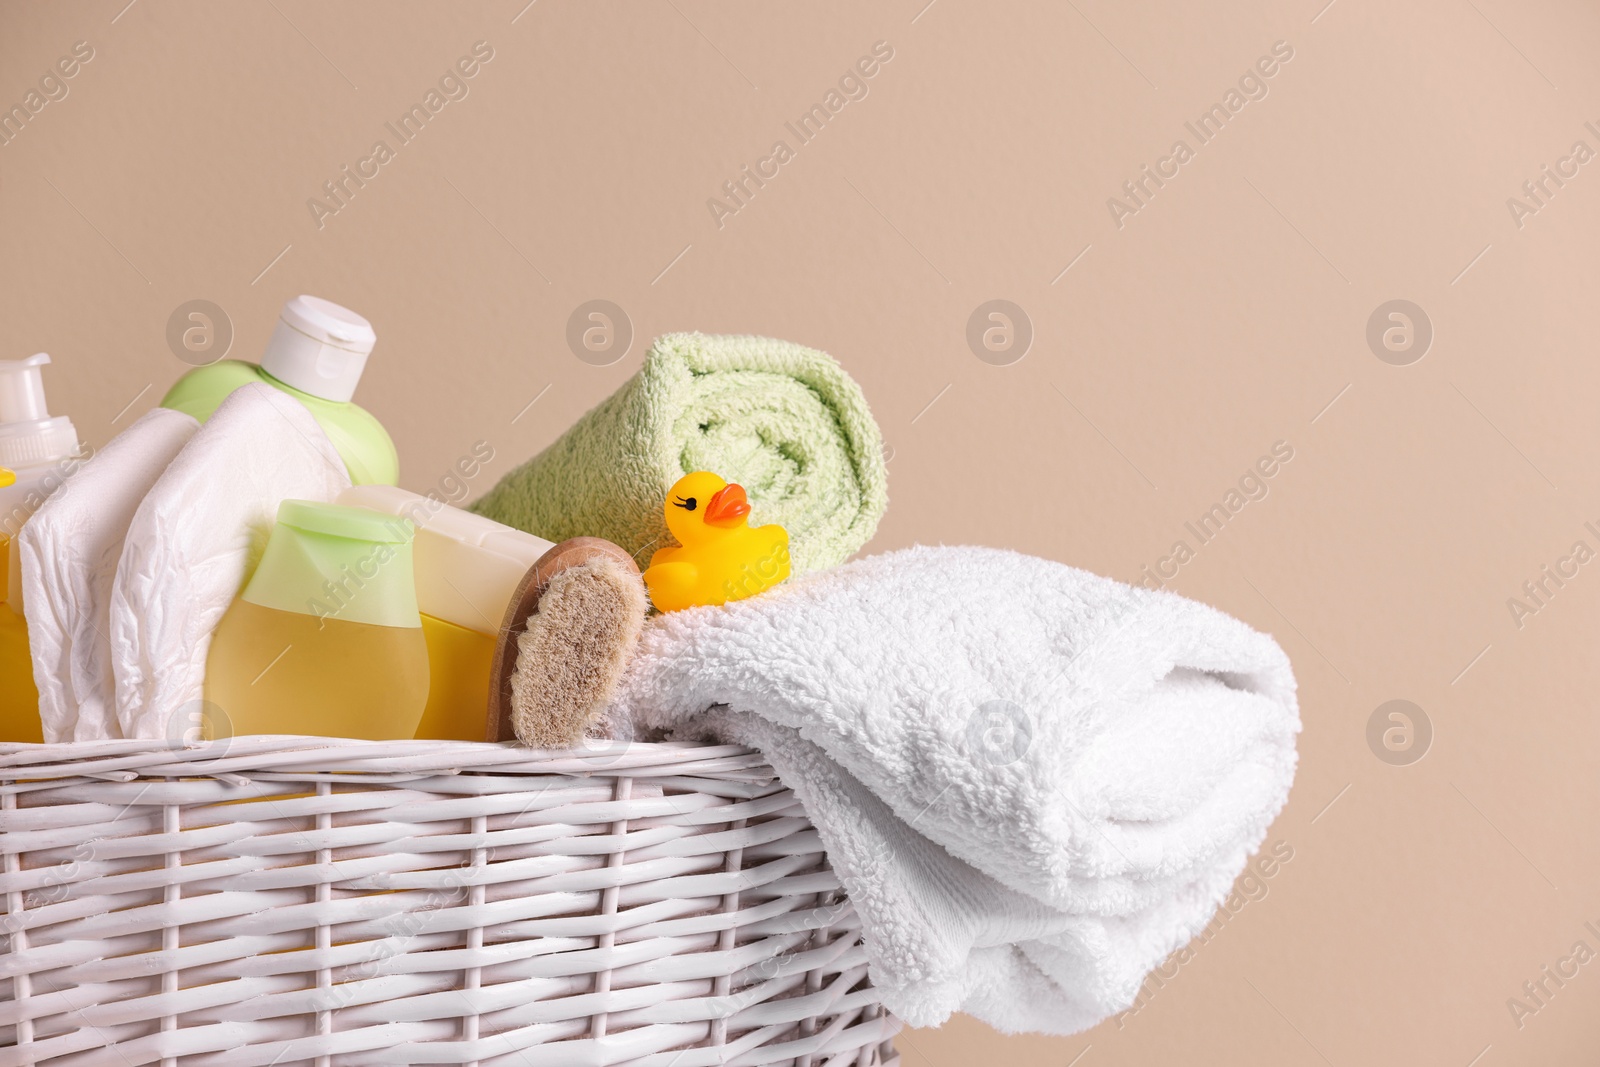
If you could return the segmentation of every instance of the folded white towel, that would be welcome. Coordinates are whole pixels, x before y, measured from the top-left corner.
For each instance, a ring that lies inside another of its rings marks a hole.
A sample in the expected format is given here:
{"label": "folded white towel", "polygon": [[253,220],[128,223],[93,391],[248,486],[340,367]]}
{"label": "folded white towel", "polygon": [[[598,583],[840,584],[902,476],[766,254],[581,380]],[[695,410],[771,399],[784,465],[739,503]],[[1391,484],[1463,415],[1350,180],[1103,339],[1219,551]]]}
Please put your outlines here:
{"label": "folded white towel", "polygon": [[150,411],[97,452],[40,507],[23,528],[17,540],[21,556],[24,599],[44,740],[50,743],[120,738],[109,634],[113,583],[129,525],[141,501],[199,426],[190,415],[160,408]]}
{"label": "folded white towel", "polygon": [[1205,605],[1015,553],[985,548],[916,548],[860,560],[724,607],[690,609],[652,619],[614,709],[613,720],[631,717],[638,736],[714,737],[758,746],[806,804],[865,928],[874,982],[890,1009],[912,1025],[934,1025],[961,1009],[1004,1031],[1078,1032],[1131,1005],[1146,973],[1203,929],[1285,801],[1294,774],[1299,723],[1291,665],[1272,639]]}
{"label": "folded white towel", "polygon": [[125,737],[187,740],[198,736],[205,669],[212,633],[258,562],[281,501],[290,498],[331,501],[351,483],[341,458],[307,407],[267,384],[251,383],[233,392],[180,452],[142,502],[130,524],[113,587],[110,633],[119,717]]}

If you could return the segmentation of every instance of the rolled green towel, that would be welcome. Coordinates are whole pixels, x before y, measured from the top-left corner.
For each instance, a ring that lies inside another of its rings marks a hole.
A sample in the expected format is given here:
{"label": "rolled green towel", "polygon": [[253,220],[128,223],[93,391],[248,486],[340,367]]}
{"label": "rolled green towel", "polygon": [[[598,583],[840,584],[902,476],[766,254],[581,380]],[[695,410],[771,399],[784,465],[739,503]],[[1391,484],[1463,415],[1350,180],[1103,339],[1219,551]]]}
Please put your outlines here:
{"label": "rolled green towel", "polygon": [[796,573],[838,565],[870,539],[887,505],[886,476],[881,433],[858,386],[827,353],[776,339],[681,333],[658,337],[634,378],[583,417],[546,450],[509,473],[471,508],[479,514],[557,542],[576,536],[601,536],[630,550],[643,568],[656,548],[674,543],[662,519],[665,496],[678,477],[695,470],[709,470],[745,487],[752,509],[751,524],[779,522],[789,534],[792,571]]}

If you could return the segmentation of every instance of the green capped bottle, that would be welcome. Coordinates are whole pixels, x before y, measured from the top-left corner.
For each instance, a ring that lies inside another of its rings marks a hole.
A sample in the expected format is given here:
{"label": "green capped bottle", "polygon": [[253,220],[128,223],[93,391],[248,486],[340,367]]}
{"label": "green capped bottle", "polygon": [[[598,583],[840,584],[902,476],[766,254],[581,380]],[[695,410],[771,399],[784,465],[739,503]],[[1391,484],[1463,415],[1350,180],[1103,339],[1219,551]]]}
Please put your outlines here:
{"label": "green capped bottle", "polygon": [[293,734],[383,740],[410,738],[416,734],[429,693],[428,653],[416,600],[412,548],[414,527],[408,520],[359,508],[290,499],[282,503],[260,564],[214,633],[206,667],[204,732],[208,739],[249,734]]}

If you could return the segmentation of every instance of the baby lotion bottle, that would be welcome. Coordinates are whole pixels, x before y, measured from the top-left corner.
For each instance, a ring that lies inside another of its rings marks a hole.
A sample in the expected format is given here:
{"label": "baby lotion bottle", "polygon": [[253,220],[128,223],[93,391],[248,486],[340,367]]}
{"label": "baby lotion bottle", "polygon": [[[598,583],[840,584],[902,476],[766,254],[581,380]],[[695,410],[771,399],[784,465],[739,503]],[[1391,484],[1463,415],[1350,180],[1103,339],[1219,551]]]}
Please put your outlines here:
{"label": "baby lotion bottle", "polygon": [[252,734],[291,734],[384,740],[414,737],[430,691],[428,652],[419,617],[413,571],[412,523],[364,509],[292,499],[282,503],[259,566],[215,630],[207,661],[204,693],[209,706],[203,728],[207,739]]}
{"label": "baby lotion bottle", "polygon": [[182,411],[204,422],[233,390],[252,382],[263,382],[298,399],[311,411],[341,456],[354,484],[395,484],[398,479],[398,458],[391,437],[375,417],[351,401],[376,340],[373,328],[365,318],[347,308],[313,296],[301,295],[286,302],[259,365],[227,360],[196,368],[182,377],[162,400],[162,407]]}
{"label": "baby lotion bottle", "polygon": [[48,354],[40,353],[20,361],[0,361],[0,741],[42,742],[43,738],[23,608],[19,554],[13,542],[24,523],[79,465],[81,449],[75,429],[69,417],[48,415],[41,368],[50,362]]}
{"label": "baby lotion bottle", "polygon": [[430,667],[429,697],[416,736],[427,739],[484,741],[486,735],[490,680],[499,631],[518,586],[530,568],[553,547],[551,542],[454,507],[438,499],[387,486],[355,486],[341,494],[339,502],[402,517],[416,525],[415,556],[417,598]]}

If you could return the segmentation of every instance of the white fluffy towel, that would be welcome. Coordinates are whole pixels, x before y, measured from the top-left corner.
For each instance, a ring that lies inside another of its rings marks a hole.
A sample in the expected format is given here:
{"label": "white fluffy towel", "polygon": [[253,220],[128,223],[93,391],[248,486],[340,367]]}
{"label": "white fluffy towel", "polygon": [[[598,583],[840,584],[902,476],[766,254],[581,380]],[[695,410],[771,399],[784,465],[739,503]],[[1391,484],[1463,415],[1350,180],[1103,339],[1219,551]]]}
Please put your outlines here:
{"label": "white fluffy towel", "polygon": [[1076,1033],[1131,1005],[1146,974],[1203,929],[1285,802],[1295,770],[1299,720],[1291,664],[1273,639],[1216,610],[1173,594],[1136,588],[1054,562],[988,548],[922,547],[862,559],[727,606],[691,609],[652,618],[614,709],[642,737],[715,738],[758,746],[806,805],[864,927],[873,980],[890,1010],[913,1026],[936,1025],[960,1009],[1006,1032]]}

